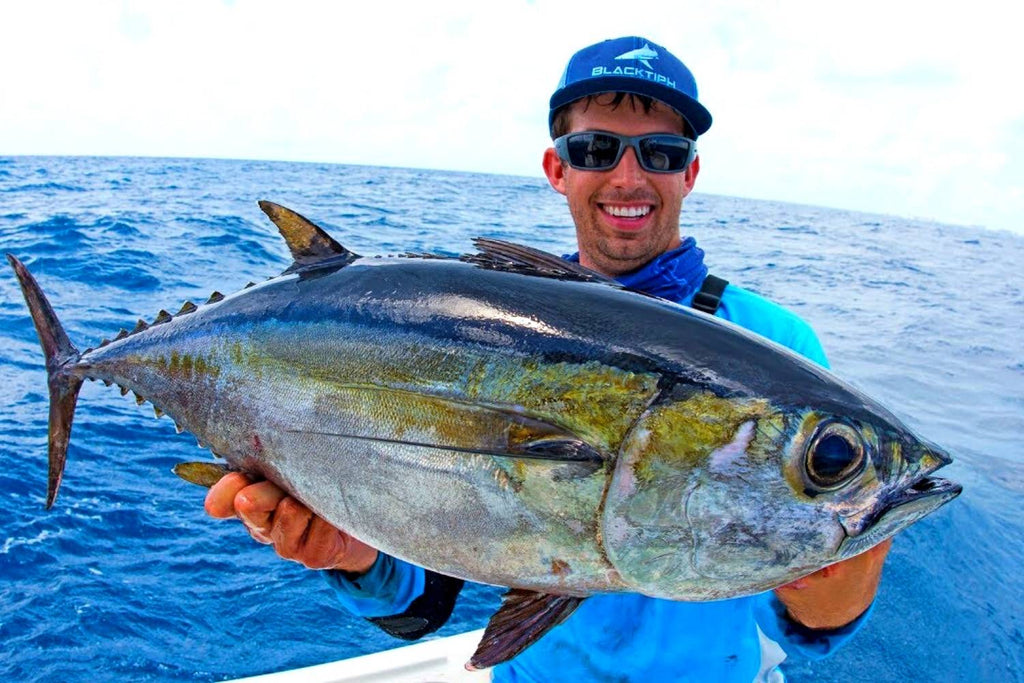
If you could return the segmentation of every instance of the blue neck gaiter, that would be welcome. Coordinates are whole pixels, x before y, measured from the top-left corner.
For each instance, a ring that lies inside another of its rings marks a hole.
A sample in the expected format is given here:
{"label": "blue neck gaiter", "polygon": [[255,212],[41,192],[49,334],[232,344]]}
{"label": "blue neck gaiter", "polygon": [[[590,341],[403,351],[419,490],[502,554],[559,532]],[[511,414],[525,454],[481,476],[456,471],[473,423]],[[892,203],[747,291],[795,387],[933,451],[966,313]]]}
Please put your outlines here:
{"label": "blue neck gaiter", "polygon": [[[697,246],[694,237],[686,237],[678,248],[663,253],[634,272],[618,276],[616,280],[625,287],[679,303],[687,303],[700,287],[709,271],[703,262],[704,252]],[[579,262],[579,253],[563,257],[570,261]]]}

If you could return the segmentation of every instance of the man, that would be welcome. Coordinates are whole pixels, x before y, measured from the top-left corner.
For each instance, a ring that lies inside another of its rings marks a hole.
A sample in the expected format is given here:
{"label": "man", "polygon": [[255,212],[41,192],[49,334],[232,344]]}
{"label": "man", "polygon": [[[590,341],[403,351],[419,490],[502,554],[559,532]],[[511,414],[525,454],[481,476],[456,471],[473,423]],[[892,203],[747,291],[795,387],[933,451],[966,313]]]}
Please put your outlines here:
{"label": "man", "polygon": [[[565,196],[576,227],[580,263],[638,289],[690,306],[708,273],[693,238],[681,239],[679,224],[681,205],[693,188],[701,164],[695,154],[695,139],[709,129],[712,117],[698,101],[695,81],[686,66],[662,47],[641,38],[627,37],[588,46],[573,56],[552,99],[549,120],[554,146],[544,152],[543,167],[551,186]],[[494,668],[494,680],[751,680],[780,661],[762,662],[763,632],[786,648],[814,656],[829,653],[859,626],[874,597],[889,544],[885,544],[761,596],[706,603],[673,602],[632,594],[591,596],[565,621],[511,661]],[[257,541],[273,545],[280,555],[325,572],[344,606],[400,637],[417,637],[438,628],[449,616],[461,583],[384,555],[332,527],[268,481],[252,484],[240,474],[231,474],[210,490],[205,509],[214,517],[239,517]],[[717,315],[748,328],[825,365],[825,357],[812,330],[795,315],[746,290],[729,285],[710,306]]]}

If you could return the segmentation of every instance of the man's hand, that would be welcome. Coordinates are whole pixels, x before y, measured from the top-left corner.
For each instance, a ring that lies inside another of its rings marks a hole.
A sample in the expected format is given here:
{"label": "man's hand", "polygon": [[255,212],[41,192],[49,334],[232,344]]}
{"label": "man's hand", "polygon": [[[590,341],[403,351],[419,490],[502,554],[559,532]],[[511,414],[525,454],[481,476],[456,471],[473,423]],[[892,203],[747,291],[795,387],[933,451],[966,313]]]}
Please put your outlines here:
{"label": "man's hand", "polygon": [[775,589],[775,594],[786,607],[791,617],[802,625],[814,629],[834,629],[847,625],[859,616],[869,607],[875,596],[881,576],[884,561],[892,543],[891,538],[859,555],[826,567],[814,573]]}
{"label": "man's hand", "polygon": [[206,513],[216,518],[238,517],[253,537],[261,543],[272,545],[281,557],[298,562],[310,569],[335,569],[359,573],[367,572],[378,558],[376,550],[332,526],[274,484],[268,481],[253,483],[241,473],[235,472],[225,476],[210,489],[205,500]]}

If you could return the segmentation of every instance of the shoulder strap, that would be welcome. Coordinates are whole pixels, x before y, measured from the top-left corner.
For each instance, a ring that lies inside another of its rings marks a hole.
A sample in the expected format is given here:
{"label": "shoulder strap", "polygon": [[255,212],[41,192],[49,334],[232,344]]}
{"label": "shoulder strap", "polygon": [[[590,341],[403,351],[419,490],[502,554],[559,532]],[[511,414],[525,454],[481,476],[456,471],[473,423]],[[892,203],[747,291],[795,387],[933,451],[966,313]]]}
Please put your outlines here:
{"label": "shoulder strap", "polygon": [[713,315],[718,310],[724,290],[728,284],[727,280],[716,276],[709,273],[705,278],[699,291],[695,294],[691,303],[691,307],[697,310]]}

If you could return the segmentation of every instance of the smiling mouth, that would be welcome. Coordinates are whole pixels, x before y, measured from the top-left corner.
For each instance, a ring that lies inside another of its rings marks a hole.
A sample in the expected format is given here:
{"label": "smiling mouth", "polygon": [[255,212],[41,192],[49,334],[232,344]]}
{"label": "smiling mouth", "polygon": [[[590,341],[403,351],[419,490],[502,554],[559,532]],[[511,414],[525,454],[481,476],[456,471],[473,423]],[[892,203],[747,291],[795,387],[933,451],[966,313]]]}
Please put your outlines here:
{"label": "smiling mouth", "polygon": [[608,204],[602,204],[601,207],[604,212],[609,215],[618,218],[641,218],[645,217],[651,213],[652,207],[649,205],[635,206],[628,206]]}

